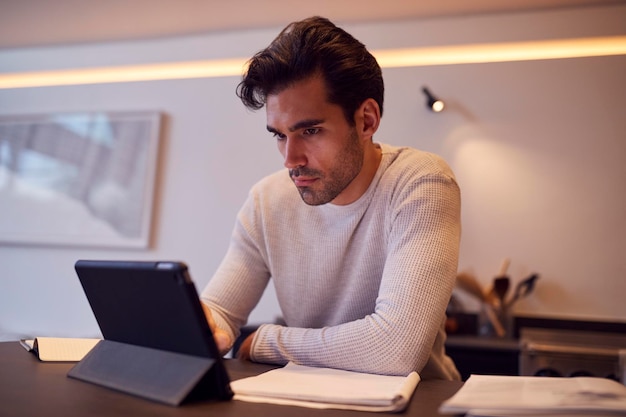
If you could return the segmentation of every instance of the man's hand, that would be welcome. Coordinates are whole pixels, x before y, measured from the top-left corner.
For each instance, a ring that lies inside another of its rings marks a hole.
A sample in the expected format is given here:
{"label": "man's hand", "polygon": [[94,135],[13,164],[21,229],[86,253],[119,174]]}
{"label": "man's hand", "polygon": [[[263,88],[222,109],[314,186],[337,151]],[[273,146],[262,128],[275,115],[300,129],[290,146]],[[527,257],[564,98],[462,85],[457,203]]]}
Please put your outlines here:
{"label": "man's hand", "polygon": [[232,344],[231,338],[225,331],[221,329],[216,325],[212,315],[211,311],[205,304],[201,302],[201,304],[208,322],[209,326],[211,330],[218,349],[220,352],[225,353],[229,348]]}
{"label": "man's hand", "polygon": [[251,351],[252,342],[256,333],[257,332],[253,332],[245,338],[240,347],[237,354],[237,358],[242,360],[246,360],[250,361],[251,359],[250,351]]}

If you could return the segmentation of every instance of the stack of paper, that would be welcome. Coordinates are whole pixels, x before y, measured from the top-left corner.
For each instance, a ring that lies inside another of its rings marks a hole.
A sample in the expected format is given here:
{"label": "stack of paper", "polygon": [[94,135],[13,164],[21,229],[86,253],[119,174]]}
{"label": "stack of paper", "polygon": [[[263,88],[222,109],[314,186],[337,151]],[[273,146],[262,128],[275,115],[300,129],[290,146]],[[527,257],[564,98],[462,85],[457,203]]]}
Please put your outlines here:
{"label": "stack of paper", "polygon": [[304,407],[345,409],[388,412],[401,411],[405,409],[420,379],[419,375],[414,372],[405,377],[367,374],[334,369],[309,367],[290,363],[283,368],[276,369],[259,375],[231,382],[231,386],[235,394],[234,398],[238,400],[300,406]]}
{"label": "stack of paper", "polygon": [[536,377],[472,375],[455,395],[443,403],[439,410],[440,414],[467,414],[471,416],[536,416],[540,415],[561,416],[591,416],[626,415],[626,387],[615,381],[603,378],[589,377],[557,378]]}

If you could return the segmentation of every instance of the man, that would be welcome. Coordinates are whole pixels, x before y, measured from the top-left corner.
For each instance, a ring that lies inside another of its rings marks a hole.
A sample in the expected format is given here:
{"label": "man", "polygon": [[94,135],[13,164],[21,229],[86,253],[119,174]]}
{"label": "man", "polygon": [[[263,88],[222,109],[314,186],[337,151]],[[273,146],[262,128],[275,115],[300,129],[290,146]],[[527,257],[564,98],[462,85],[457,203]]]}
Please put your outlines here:
{"label": "man", "polygon": [[458,371],[444,351],[445,310],[455,281],[460,233],[460,191],[448,166],[437,156],[409,148],[397,148],[372,141],[382,116],[384,87],[380,67],[362,43],[324,18],[315,17],[288,25],[268,47],[254,56],[238,88],[238,95],[246,106],[255,110],[266,106],[267,129],[275,138],[286,169],[263,179],[252,188],[238,217],[226,257],[202,294],[207,317],[222,353],[229,349],[272,278],[285,325],[263,324],[241,344],[240,357],[254,361],[283,364],[291,360],[300,364],[392,375],[406,375],[415,369],[424,378],[459,379]]}

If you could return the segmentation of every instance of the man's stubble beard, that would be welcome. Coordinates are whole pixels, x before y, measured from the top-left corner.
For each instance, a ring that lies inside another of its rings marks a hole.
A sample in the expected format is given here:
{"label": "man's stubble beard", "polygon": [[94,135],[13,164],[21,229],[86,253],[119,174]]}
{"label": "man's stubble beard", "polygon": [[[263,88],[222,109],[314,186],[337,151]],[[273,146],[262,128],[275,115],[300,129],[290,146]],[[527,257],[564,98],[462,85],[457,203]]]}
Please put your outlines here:
{"label": "man's stubble beard", "polygon": [[322,183],[322,189],[316,190],[310,187],[297,187],[302,199],[306,204],[314,206],[326,204],[334,200],[341,192],[345,190],[348,186],[361,171],[363,164],[364,150],[360,145],[359,137],[353,128],[350,133],[350,139],[334,160],[332,166],[328,172],[324,173],[320,171],[303,167],[293,169],[288,171],[292,178],[302,175],[315,177],[319,178],[315,185]]}

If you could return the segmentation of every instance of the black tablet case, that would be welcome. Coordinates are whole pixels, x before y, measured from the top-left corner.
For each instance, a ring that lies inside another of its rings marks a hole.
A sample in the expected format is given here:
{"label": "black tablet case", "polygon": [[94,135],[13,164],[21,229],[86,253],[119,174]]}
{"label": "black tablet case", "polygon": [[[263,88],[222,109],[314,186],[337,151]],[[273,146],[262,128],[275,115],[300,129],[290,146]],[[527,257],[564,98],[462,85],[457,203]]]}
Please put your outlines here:
{"label": "black tablet case", "polygon": [[68,376],[156,401],[172,405],[179,405],[185,401],[204,399],[226,400],[232,398],[229,379],[202,309],[198,295],[185,264],[180,262],[153,262],[97,261],[81,260],[75,263],[75,268],[104,338],[76,365],[69,371]]}

